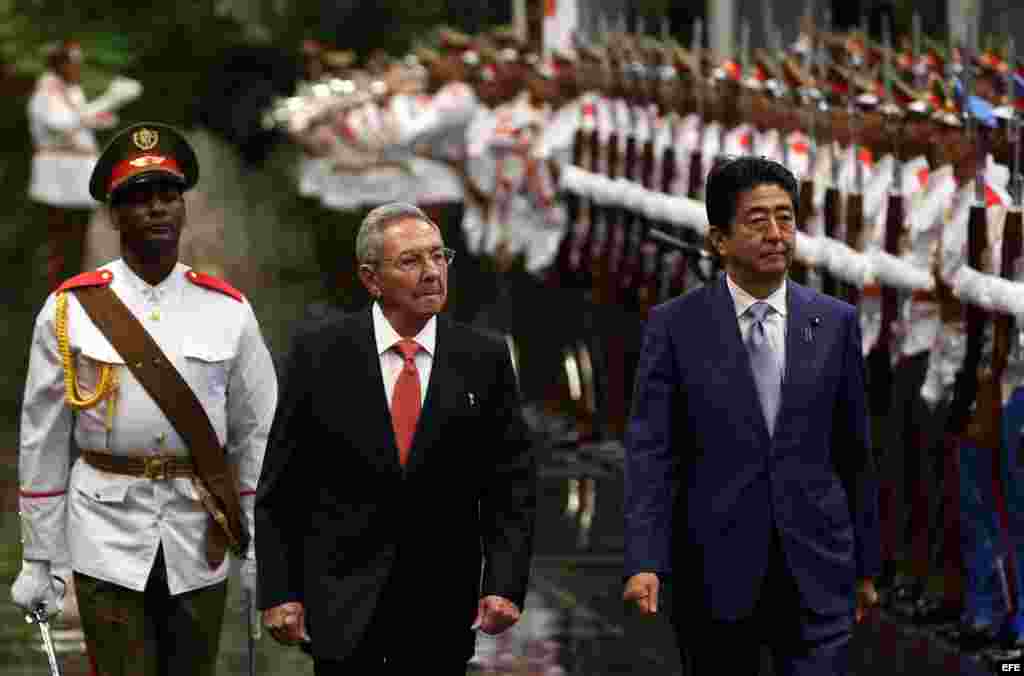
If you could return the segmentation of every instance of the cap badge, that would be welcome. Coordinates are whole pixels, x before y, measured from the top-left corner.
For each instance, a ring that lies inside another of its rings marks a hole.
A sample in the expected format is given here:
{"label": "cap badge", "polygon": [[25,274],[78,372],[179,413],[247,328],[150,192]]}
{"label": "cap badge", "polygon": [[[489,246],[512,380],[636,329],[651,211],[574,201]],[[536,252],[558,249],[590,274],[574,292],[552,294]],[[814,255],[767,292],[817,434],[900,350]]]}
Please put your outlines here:
{"label": "cap badge", "polygon": [[147,128],[143,128],[136,131],[132,134],[132,139],[137,148],[144,151],[150,150],[158,144],[159,140],[159,132]]}
{"label": "cap badge", "polygon": [[158,156],[148,155],[139,157],[130,161],[129,164],[134,167],[141,168],[149,166],[163,164],[166,158]]}

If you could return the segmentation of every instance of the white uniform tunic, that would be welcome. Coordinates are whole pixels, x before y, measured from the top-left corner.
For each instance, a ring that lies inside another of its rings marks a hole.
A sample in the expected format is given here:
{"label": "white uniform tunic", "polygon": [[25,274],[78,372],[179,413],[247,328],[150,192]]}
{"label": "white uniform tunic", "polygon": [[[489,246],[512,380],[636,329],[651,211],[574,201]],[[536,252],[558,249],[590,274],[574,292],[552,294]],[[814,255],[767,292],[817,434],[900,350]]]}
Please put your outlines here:
{"label": "white uniform tunic", "polygon": [[[120,383],[110,430],[105,424],[110,400],[74,414],[65,401],[64,375],[55,332],[55,295],[51,293],[35,323],[22,413],[19,470],[24,559],[61,560],[65,529],[74,570],[138,591],[144,590],[159,544],[163,546],[170,592],[175,595],[225,580],[229,569],[228,558],[214,571],[205,560],[205,536],[209,518],[190,479],[154,480],[99,471],[80,459],[69,472],[69,444],[71,433],[81,449],[108,450],[117,456],[190,455],[184,442],[71,293],[68,299],[68,331],[70,347],[81,387],[91,393],[97,384],[100,364],[113,364]],[[150,286],[119,259],[101,268],[113,273],[112,289],[139,320],[194,391],[237,472],[245,526],[253,534],[253,501],[277,398],[275,370],[250,304],[189,281],[190,268],[180,263],[161,284]],[[247,555],[255,552],[255,537]]]}
{"label": "white uniform tunic", "polygon": [[64,208],[92,208],[97,204],[88,193],[89,179],[98,157],[98,146],[92,129],[87,126],[88,119],[79,110],[87,102],[80,86],[68,84],[52,72],[45,72],[38,80],[27,107],[28,120],[35,150],[32,162],[29,195],[33,201]]}

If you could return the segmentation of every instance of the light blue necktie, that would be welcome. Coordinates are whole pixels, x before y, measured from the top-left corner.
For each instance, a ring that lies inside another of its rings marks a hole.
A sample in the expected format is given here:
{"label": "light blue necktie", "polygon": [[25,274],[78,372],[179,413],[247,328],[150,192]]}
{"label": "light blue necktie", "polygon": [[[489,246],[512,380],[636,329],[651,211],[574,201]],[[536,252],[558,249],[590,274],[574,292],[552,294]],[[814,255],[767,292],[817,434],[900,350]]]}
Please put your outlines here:
{"label": "light blue necktie", "polygon": [[746,343],[750,358],[753,373],[764,415],[770,434],[774,433],[775,422],[781,395],[781,374],[777,358],[767,336],[764,320],[775,310],[765,302],[758,301],[745,312],[753,319]]}

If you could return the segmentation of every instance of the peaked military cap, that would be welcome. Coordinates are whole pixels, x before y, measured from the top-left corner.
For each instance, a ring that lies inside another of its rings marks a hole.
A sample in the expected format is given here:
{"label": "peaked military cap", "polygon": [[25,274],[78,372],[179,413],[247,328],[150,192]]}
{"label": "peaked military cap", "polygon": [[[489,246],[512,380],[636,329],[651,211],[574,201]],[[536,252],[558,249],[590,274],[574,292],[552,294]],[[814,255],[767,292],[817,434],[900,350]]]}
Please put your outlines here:
{"label": "peaked military cap", "polygon": [[176,182],[184,191],[192,188],[198,180],[198,164],[194,151],[182,133],[172,127],[161,123],[145,122],[132,125],[119,132],[103,150],[92,173],[89,185],[90,194],[98,201],[105,202],[118,190],[127,186],[159,180]]}

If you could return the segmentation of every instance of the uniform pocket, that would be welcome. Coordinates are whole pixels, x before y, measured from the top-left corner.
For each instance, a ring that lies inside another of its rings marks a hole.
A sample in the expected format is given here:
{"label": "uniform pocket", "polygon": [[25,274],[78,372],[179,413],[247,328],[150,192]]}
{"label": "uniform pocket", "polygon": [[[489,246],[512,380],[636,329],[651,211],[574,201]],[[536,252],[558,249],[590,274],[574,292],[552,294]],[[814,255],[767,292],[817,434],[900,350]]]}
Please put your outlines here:
{"label": "uniform pocket", "polygon": [[89,466],[84,466],[81,471],[77,471],[74,475],[74,487],[77,491],[91,500],[100,503],[113,504],[125,502],[128,490],[133,480],[132,478],[99,471]]}
{"label": "uniform pocket", "polygon": [[201,387],[207,394],[220,398],[226,395],[231,366],[235,355],[233,345],[221,345],[200,343],[190,339],[186,339],[183,346],[183,353],[185,357],[190,381],[194,386]]}
{"label": "uniform pocket", "polygon": [[106,340],[102,339],[83,343],[74,358],[77,381],[80,394],[87,397],[94,393],[99,385],[101,370],[104,366],[125,366],[125,361]]}

